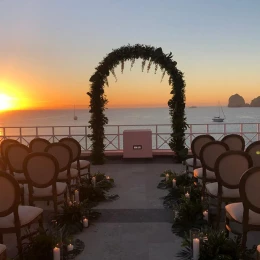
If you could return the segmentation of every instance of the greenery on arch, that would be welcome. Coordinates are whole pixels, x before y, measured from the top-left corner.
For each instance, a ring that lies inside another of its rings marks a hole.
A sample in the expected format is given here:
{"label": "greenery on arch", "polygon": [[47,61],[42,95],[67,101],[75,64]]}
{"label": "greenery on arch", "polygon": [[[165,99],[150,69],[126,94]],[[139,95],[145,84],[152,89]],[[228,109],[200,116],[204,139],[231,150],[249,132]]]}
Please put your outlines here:
{"label": "greenery on arch", "polygon": [[104,154],[105,146],[104,142],[105,138],[105,125],[108,124],[108,119],[105,114],[106,105],[108,101],[104,92],[104,85],[108,85],[108,77],[110,73],[117,79],[115,72],[115,67],[121,64],[121,71],[123,72],[126,60],[131,62],[131,69],[133,66],[136,59],[142,59],[142,72],[147,65],[147,72],[149,72],[152,64],[155,64],[155,74],[159,68],[163,71],[162,78],[163,79],[166,73],[169,77],[169,84],[172,88],[170,93],[172,96],[168,102],[169,110],[171,117],[171,125],[172,131],[169,145],[172,150],[176,153],[176,157],[179,162],[185,158],[187,154],[187,148],[185,148],[185,131],[187,128],[185,113],[185,82],[183,78],[183,73],[176,68],[177,62],[172,59],[172,53],[164,54],[161,48],[157,48],[150,46],[137,44],[132,46],[130,45],[124,46],[114,50],[105,57],[99,64],[95,72],[90,79],[91,84],[90,91],[87,93],[90,97],[90,108],[91,118],[89,122],[89,127],[93,132],[89,136],[92,142],[92,148],[91,159],[93,164],[103,164],[105,161],[105,156]]}

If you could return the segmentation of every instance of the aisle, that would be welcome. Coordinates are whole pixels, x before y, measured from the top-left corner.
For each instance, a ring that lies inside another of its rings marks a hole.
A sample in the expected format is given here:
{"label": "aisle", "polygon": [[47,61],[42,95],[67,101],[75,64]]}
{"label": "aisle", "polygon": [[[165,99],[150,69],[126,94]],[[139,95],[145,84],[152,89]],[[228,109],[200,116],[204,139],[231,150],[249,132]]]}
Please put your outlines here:
{"label": "aisle", "polygon": [[160,197],[164,196],[166,192],[156,188],[159,181],[159,174],[166,169],[180,169],[181,165],[150,163],[148,164],[108,164],[101,166],[93,166],[92,171],[98,170],[114,178],[116,183],[116,188],[112,189],[111,192],[120,195],[119,199],[115,201],[100,204],[98,208],[102,215],[97,223],[82,232],[78,237],[85,242],[85,251],[76,259],[81,260],[85,259],[98,260],[161,260],[173,260],[180,247],[181,239],[175,236],[171,231],[172,213],[164,209]]}

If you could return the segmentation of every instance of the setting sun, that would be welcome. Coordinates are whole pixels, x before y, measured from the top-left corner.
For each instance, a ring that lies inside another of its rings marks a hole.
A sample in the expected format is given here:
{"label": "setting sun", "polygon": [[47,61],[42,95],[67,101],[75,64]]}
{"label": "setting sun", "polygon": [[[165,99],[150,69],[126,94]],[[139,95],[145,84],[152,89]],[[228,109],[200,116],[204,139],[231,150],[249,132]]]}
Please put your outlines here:
{"label": "setting sun", "polygon": [[11,97],[8,96],[4,94],[0,94],[0,111],[3,110],[7,110],[11,108],[12,107],[11,102]]}

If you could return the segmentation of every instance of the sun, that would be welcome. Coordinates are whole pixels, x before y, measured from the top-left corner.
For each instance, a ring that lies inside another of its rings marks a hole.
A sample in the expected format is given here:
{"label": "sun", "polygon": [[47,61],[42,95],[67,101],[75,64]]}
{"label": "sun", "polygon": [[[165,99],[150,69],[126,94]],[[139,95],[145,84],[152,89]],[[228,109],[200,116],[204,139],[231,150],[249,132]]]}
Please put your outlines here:
{"label": "sun", "polygon": [[12,106],[11,101],[11,97],[8,97],[10,96],[4,94],[0,94],[0,111],[7,110],[11,108]]}

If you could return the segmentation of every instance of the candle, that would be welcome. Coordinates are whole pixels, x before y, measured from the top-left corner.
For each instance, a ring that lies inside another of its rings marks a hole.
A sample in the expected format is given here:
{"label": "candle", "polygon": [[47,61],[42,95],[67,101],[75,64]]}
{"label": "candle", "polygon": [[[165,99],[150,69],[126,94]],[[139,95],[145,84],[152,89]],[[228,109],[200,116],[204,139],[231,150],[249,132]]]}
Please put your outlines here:
{"label": "candle", "polygon": [[95,175],[92,179],[93,186],[96,187],[96,178]]}
{"label": "candle", "polygon": [[174,179],[173,178],[172,183],[173,188],[177,187],[176,186],[176,180]]}
{"label": "candle", "polygon": [[83,225],[84,227],[88,227],[88,220],[89,219],[85,218],[83,220]]}
{"label": "candle", "polygon": [[165,180],[167,182],[169,179],[169,174],[167,172]]}
{"label": "candle", "polygon": [[70,243],[67,247],[67,251],[72,251],[74,248],[75,247],[71,244]]}
{"label": "candle", "polygon": [[72,201],[69,201],[68,204],[70,206],[72,206]]}
{"label": "candle", "polygon": [[260,245],[258,245],[257,248],[257,260],[260,260]]}
{"label": "candle", "polygon": [[111,178],[108,176],[105,178],[108,180]]}
{"label": "candle", "polygon": [[186,198],[189,199],[190,199],[190,194],[187,192],[185,195]]}
{"label": "candle", "polygon": [[198,260],[199,258],[199,244],[200,242],[198,238],[194,238],[193,241],[193,260]]}
{"label": "candle", "polygon": [[60,260],[60,248],[56,247],[53,249],[53,260]]}
{"label": "candle", "polygon": [[75,200],[78,204],[79,202],[79,191],[77,190],[75,190]]}
{"label": "candle", "polygon": [[208,220],[208,211],[206,209],[203,213],[203,217],[207,222]]}

